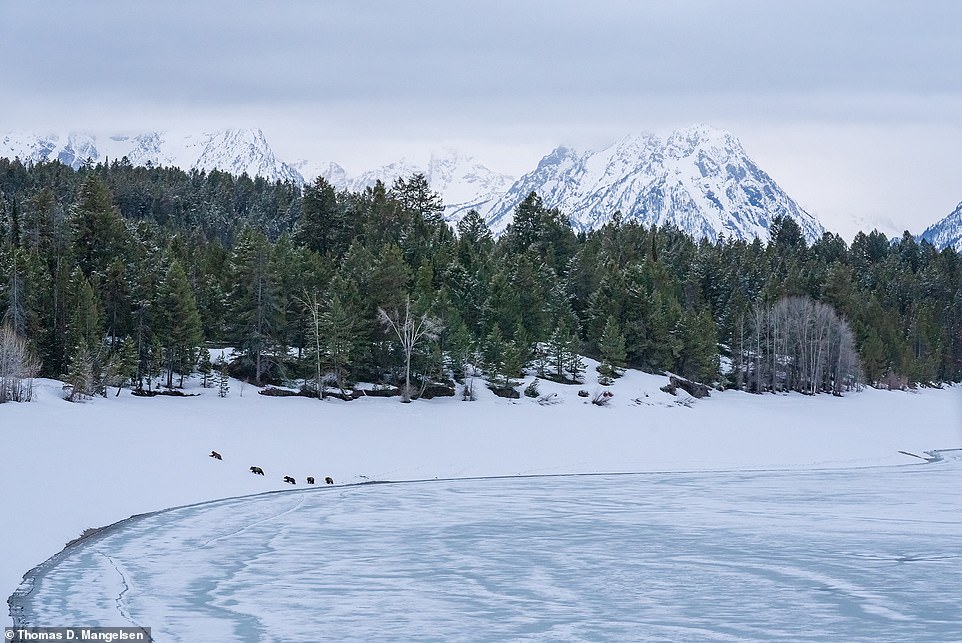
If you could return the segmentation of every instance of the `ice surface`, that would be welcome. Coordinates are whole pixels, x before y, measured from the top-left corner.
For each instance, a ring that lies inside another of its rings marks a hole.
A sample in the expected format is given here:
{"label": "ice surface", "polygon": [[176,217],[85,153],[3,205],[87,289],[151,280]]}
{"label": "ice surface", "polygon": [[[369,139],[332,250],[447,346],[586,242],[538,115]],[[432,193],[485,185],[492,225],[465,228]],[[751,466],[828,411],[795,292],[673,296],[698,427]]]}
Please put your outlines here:
{"label": "ice surface", "polygon": [[136,625],[152,627],[156,641],[243,640],[747,640],[957,640],[962,638],[962,519],[959,496],[962,462],[955,455],[940,462],[828,470],[700,472],[467,479],[364,485],[282,492],[186,507],[130,519],[63,552],[37,571],[31,591],[18,599],[22,622],[46,625]]}

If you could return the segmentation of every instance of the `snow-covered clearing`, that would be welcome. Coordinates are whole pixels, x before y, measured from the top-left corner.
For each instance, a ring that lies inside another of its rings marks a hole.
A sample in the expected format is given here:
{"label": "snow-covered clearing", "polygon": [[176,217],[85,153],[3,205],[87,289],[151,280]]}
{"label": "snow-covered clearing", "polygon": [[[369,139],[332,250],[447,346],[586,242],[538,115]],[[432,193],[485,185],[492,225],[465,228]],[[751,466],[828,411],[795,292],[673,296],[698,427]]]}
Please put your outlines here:
{"label": "snow-covered clearing", "polygon": [[[850,470],[877,465],[915,465],[915,459],[898,453],[962,446],[962,391],[958,387],[909,393],[868,390],[841,398],[718,393],[687,405],[659,390],[666,378],[631,371],[611,388],[615,394],[608,407],[597,407],[576,396],[578,388],[541,382],[541,393],[558,392],[563,402],[545,407],[526,397],[514,402],[496,397],[479,385],[480,399],[471,403],[452,398],[400,404],[397,398],[364,398],[351,402],[265,397],[233,380],[229,397],[222,400],[212,388],[198,397],[108,398],[77,405],[63,402],[57,382],[41,381],[35,403],[0,405],[0,443],[3,449],[0,502],[6,525],[1,538],[0,595],[10,596],[26,571],[49,557],[87,528],[106,525],[135,514],[203,501],[274,490],[302,490],[305,476],[332,476],[338,485],[368,481],[607,472],[712,472],[833,469]],[[262,466],[266,476],[251,475],[249,466]],[[297,478],[296,488],[282,482],[285,474]],[[222,462],[207,457],[212,449],[223,454]],[[800,521],[789,527],[805,529]]]}

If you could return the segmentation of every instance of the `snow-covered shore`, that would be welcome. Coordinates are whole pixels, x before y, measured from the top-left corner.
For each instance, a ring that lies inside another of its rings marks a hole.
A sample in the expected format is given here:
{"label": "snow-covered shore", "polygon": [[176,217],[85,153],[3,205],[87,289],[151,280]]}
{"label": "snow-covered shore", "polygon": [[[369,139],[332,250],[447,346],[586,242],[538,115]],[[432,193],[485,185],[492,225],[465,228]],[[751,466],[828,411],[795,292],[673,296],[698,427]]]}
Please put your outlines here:
{"label": "snow-covered shore", "polygon": [[[9,597],[26,571],[49,557],[86,529],[110,524],[134,514],[180,505],[285,488],[284,475],[294,476],[300,489],[306,476],[332,476],[338,484],[375,480],[395,480],[565,473],[858,467],[906,462],[899,450],[914,452],[962,446],[962,388],[910,392],[864,391],[843,397],[722,393],[686,405],[659,390],[667,378],[631,371],[611,388],[615,395],[607,408],[599,408],[576,396],[579,388],[595,391],[598,386],[570,387],[541,382],[541,393],[558,392],[562,403],[541,407],[533,399],[504,400],[483,389],[475,403],[451,398],[400,404],[397,398],[364,398],[351,402],[258,396],[255,388],[232,381],[229,397],[222,400],[212,388],[195,397],[134,398],[129,393],[76,405],[61,400],[59,382],[39,380],[35,403],[0,405],[0,443],[3,455],[0,501],[5,519],[0,562],[0,595]],[[223,454],[223,462],[207,457],[212,448]],[[264,477],[250,474],[252,464],[264,468]]]}

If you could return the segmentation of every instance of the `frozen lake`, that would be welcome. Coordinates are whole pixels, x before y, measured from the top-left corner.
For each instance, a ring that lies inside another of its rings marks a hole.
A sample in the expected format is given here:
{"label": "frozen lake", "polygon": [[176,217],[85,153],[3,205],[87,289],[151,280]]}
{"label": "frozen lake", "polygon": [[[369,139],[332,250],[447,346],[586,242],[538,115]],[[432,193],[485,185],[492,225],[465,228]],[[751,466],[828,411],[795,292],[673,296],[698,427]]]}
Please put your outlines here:
{"label": "frozen lake", "polygon": [[960,640],[962,630],[962,460],[948,456],[943,462],[849,469],[664,473],[446,480],[303,489],[196,505],[129,519],[61,553],[36,570],[12,600],[19,625],[150,625],[157,641],[246,640],[738,640]]}

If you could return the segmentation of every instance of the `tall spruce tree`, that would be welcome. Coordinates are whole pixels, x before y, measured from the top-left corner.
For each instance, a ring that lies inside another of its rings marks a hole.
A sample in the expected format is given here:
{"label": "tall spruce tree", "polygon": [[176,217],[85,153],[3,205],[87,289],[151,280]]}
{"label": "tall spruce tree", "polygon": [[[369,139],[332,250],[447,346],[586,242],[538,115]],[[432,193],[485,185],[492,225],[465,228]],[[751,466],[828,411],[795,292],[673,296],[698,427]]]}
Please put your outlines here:
{"label": "tall spruce tree", "polygon": [[282,302],[278,300],[275,275],[271,271],[271,245],[264,234],[246,227],[241,233],[234,248],[231,260],[231,267],[234,279],[231,295],[233,307],[233,337],[242,353],[242,362],[248,375],[256,385],[261,385],[275,359],[276,331],[281,322]]}
{"label": "tall spruce tree", "polygon": [[324,177],[317,177],[313,184],[305,186],[301,206],[300,217],[294,231],[294,241],[302,246],[320,254],[330,253],[341,254],[346,250],[346,246],[342,248],[338,244],[343,239],[342,228],[345,224],[334,187]]}
{"label": "tall spruce tree", "polygon": [[621,370],[625,365],[626,354],[625,339],[615,316],[608,316],[602,334],[598,342],[602,361],[598,368],[598,372],[604,380],[603,384],[610,384],[613,379],[621,375]]}
{"label": "tall spruce tree", "polygon": [[168,261],[166,273],[159,285],[156,307],[159,315],[157,331],[157,337],[162,346],[167,376],[167,388],[173,387],[173,377],[175,372],[180,375],[180,384],[182,388],[185,375],[190,374],[197,357],[197,352],[203,338],[202,325],[194,297],[182,266],[177,259],[172,258]]}
{"label": "tall spruce tree", "polygon": [[391,190],[391,196],[399,203],[401,207],[409,211],[424,221],[430,223],[442,223],[444,206],[440,195],[433,191],[423,173],[416,173],[406,180],[402,177],[398,177],[393,184]]}

